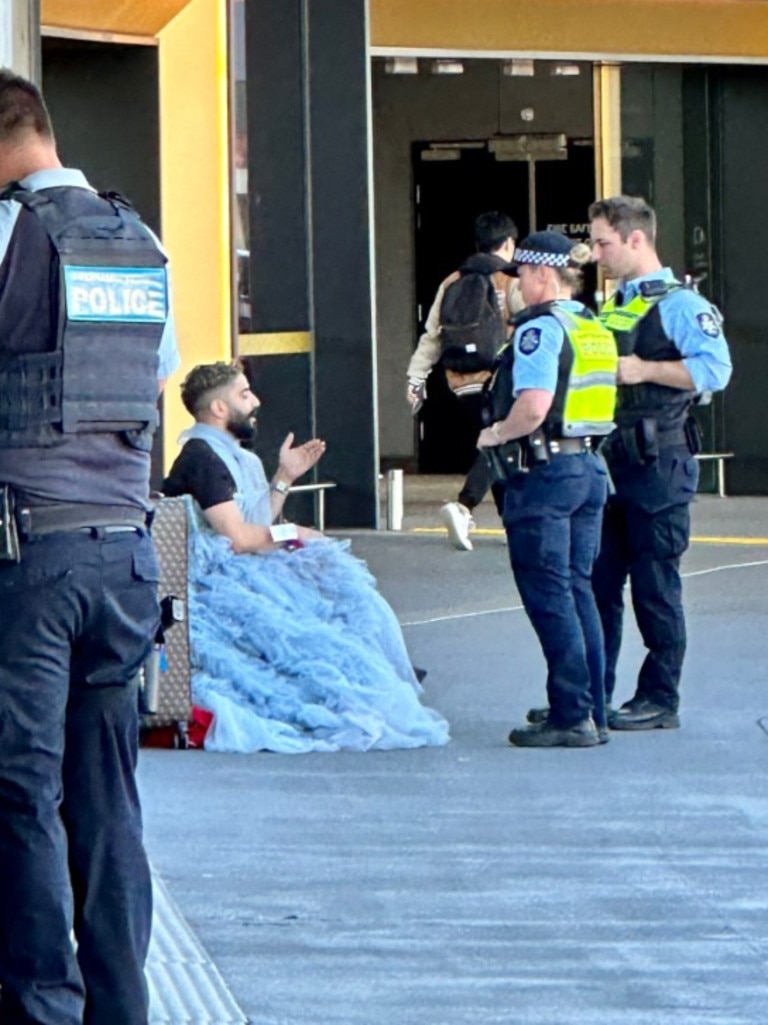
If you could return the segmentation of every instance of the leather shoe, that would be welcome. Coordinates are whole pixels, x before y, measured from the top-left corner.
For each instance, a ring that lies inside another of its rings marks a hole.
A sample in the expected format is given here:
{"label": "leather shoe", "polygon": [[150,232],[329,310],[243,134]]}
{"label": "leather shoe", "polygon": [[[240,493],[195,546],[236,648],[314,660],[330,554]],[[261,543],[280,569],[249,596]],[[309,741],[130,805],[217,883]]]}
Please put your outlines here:
{"label": "leather shoe", "polygon": [[567,747],[576,748],[597,746],[600,742],[596,728],[590,717],[568,728],[561,728],[552,724],[548,719],[541,723],[530,725],[512,730],[509,735],[509,744],[520,747]]}
{"label": "leather shoe", "polygon": [[646,730],[659,728],[664,729],[674,729],[679,728],[680,724],[679,716],[675,710],[644,699],[639,700],[633,699],[616,710],[609,713],[608,724],[611,730]]}
{"label": "leather shoe", "polygon": [[[545,708],[532,708],[528,710],[526,718],[528,723],[533,724],[540,724],[547,720],[549,713],[549,707]],[[596,727],[599,741],[602,746],[610,741],[609,730],[607,726]],[[610,714],[610,707],[606,710]]]}

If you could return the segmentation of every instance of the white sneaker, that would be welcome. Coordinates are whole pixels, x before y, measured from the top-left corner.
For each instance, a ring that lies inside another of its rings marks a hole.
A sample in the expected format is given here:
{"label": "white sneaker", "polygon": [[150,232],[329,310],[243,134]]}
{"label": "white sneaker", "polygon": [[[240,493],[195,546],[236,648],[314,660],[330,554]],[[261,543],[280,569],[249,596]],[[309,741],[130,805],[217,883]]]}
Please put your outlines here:
{"label": "white sneaker", "polygon": [[450,542],[456,549],[469,551],[473,550],[473,545],[468,535],[470,530],[474,528],[475,524],[470,512],[465,506],[457,502],[449,502],[441,508],[440,515],[447,528]]}

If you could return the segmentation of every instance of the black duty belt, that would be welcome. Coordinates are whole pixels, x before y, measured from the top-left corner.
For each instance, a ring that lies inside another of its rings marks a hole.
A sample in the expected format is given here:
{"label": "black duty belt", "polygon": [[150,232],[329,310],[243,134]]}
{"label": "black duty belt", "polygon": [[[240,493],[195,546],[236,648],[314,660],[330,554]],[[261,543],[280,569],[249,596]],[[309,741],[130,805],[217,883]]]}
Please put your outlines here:
{"label": "black duty belt", "polygon": [[523,466],[529,469],[537,465],[542,465],[557,457],[577,455],[591,450],[591,439],[587,437],[560,437],[546,438],[541,430],[538,430],[521,442],[522,460]]}
{"label": "black duty belt", "polygon": [[588,437],[571,437],[567,438],[550,438],[546,441],[550,457],[561,455],[571,455],[580,453],[591,450],[591,439]]}
{"label": "black duty belt", "polygon": [[58,503],[50,506],[17,506],[15,514],[20,534],[24,537],[71,531],[77,531],[102,528],[107,532],[123,530],[140,530],[146,528],[147,518],[138,510],[127,507],[85,504],[86,503]]}
{"label": "black duty belt", "polygon": [[[674,447],[683,447],[688,446],[689,440],[684,429],[679,426],[675,426],[668,428],[658,428],[654,433],[654,439],[657,448],[662,449]],[[634,421],[624,425],[618,424],[618,430],[611,435],[606,439],[607,443],[623,430],[635,430],[639,421]]]}

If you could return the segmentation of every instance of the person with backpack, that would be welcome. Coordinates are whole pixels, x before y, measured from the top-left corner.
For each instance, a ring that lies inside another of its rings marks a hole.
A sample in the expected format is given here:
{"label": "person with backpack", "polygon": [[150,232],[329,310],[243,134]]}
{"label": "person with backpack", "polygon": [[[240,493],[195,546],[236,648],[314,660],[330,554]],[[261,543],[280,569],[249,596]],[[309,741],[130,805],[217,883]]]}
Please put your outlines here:
{"label": "person with backpack", "polygon": [[[491,211],[479,215],[474,222],[476,252],[441,283],[425,323],[425,328],[408,366],[407,398],[415,414],[425,399],[427,378],[436,366],[443,367],[449,387],[463,404],[471,420],[481,429],[481,392],[497,353],[508,338],[508,319],[524,307],[511,265],[518,233],[514,222],[506,213]],[[446,503],[440,510],[442,520],[446,525],[450,542],[457,550],[471,551],[473,547],[469,532],[474,525],[471,512],[484,498],[491,485],[491,475],[486,458],[479,452],[455,501]]]}

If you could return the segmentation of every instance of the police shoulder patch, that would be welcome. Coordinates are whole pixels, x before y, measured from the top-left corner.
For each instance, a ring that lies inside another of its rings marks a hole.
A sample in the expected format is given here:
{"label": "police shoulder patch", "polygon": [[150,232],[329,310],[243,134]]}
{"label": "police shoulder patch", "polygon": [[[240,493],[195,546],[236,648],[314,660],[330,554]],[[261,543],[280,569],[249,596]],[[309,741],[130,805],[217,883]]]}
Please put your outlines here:
{"label": "police shoulder patch", "polygon": [[703,333],[709,337],[718,337],[721,330],[719,317],[713,312],[703,312],[696,315],[696,319],[700,329]]}
{"label": "police shoulder patch", "polygon": [[537,328],[528,328],[523,332],[517,345],[518,351],[524,355],[529,355],[535,352],[539,348],[541,341],[541,330]]}

